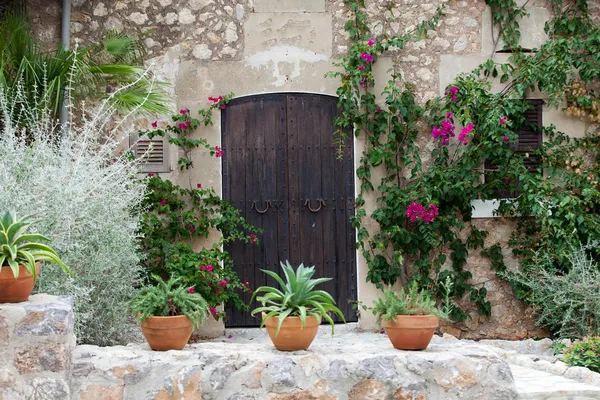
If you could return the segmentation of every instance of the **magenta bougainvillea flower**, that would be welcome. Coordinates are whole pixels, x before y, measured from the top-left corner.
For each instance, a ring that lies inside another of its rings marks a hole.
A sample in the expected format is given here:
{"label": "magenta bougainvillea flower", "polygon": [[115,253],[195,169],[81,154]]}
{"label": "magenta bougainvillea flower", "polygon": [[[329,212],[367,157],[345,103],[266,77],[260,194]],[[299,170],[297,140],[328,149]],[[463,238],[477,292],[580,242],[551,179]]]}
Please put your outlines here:
{"label": "magenta bougainvillea flower", "polygon": [[222,157],[224,154],[224,150],[223,150],[218,146],[216,146],[215,149],[215,156],[218,158]]}
{"label": "magenta bougainvillea flower", "polygon": [[376,42],[372,39],[369,39],[367,43],[369,47],[372,47],[375,43]]}
{"label": "magenta bougainvillea flower", "polygon": [[184,115],[188,113],[190,111],[186,109],[181,109],[180,112],[180,114]]}
{"label": "magenta bougainvillea flower", "polygon": [[507,116],[504,116],[500,118],[499,123],[500,125],[504,125],[507,121],[508,120]]}
{"label": "magenta bougainvillea flower", "polygon": [[198,183],[197,186],[198,189],[201,189],[202,188],[202,184],[200,183]]}
{"label": "magenta bougainvillea flower", "polygon": [[428,208],[424,207],[424,206],[417,202],[413,202],[407,207],[406,215],[409,219],[413,223],[420,220],[426,223],[430,223],[434,221],[436,216],[439,214],[439,210],[437,206],[431,203]]}
{"label": "magenta bougainvillea flower", "polygon": [[166,205],[167,201],[163,199],[163,200],[160,201],[160,205],[162,205],[162,206]]}
{"label": "magenta bougainvillea flower", "polygon": [[361,59],[362,59],[368,62],[374,62],[374,58],[371,54],[364,52],[362,53],[361,54]]}
{"label": "magenta bougainvillea flower", "polygon": [[158,126],[158,125],[157,121],[153,121],[155,122],[151,122],[153,123],[151,124],[153,128],[157,128]]}
{"label": "magenta bougainvillea flower", "polygon": [[195,293],[195,289],[192,287],[187,290],[189,294],[190,293],[191,294]]}
{"label": "magenta bougainvillea flower", "polygon": [[473,130],[475,126],[473,123],[471,123],[469,124],[461,130],[461,132],[458,137],[458,140],[464,144],[467,144],[468,142],[467,138],[466,138]]}

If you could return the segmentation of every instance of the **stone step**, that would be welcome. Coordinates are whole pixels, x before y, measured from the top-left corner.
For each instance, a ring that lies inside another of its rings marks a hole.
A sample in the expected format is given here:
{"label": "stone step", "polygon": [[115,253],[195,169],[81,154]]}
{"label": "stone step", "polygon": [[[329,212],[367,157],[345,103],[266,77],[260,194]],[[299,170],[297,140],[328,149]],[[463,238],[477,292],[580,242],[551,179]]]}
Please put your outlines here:
{"label": "stone step", "polygon": [[509,364],[512,372],[519,397],[518,398],[524,400],[585,400],[600,399],[600,387],[576,381],[557,375],[513,364]]}

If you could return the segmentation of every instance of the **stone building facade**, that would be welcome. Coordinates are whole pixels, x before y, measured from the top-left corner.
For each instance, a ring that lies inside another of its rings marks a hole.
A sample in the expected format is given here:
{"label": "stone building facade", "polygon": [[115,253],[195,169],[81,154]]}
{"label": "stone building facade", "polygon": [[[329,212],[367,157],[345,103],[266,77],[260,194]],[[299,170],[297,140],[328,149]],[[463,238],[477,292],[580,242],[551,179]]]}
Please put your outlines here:
{"label": "stone building facade", "polygon": [[[107,29],[141,34],[147,49],[148,65],[152,65],[157,78],[171,83],[170,92],[175,107],[193,110],[208,106],[207,98],[233,92],[237,97],[268,93],[299,92],[335,95],[339,82],[324,76],[347,50],[348,39],[343,27],[350,13],[342,0],[73,0],[71,22],[72,41],[86,42],[100,37]],[[404,80],[415,84],[419,100],[423,101],[439,96],[458,74],[469,71],[492,56],[500,59],[507,54],[495,54],[494,38],[491,13],[484,0],[447,1],[446,16],[442,18],[439,28],[426,39],[410,43],[405,50],[391,52],[376,64],[377,85],[373,92],[381,93],[390,69],[402,74]],[[534,323],[531,313],[514,298],[510,286],[496,278],[487,260],[474,251],[467,262],[475,284],[486,286],[492,307],[491,317],[479,317],[474,310],[472,321],[444,328],[459,338],[513,338],[545,335]],[[402,33],[414,28],[417,23],[431,17],[443,0],[367,0],[368,11],[373,19],[372,31],[375,36],[386,30]],[[30,0],[32,19],[40,38],[50,44],[59,42],[61,1]],[[523,47],[536,47],[545,41],[544,22],[550,18],[549,0],[532,0],[526,5],[531,17],[521,22]],[[203,151],[193,154],[195,166],[192,179],[222,192],[221,162]],[[506,243],[514,222],[492,216],[478,204],[476,226],[491,232],[485,244]],[[575,136],[583,136],[589,127],[581,120],[565,116],[560,110],[543,108],[543,121]],[[373,286],[366,283],[367,265],[357,253],[358,299],[368,303],[379,293]],[[221,144],[221,123],[217,117],[215,125],[197,132],[214,145]],[[175,181],[187,181],[188,177],[176,170],[176,149],[171,149],[172,172],[164,174]],[[360,325],[368,330],[376,326],[371,315],[362,315]],[[355,154],[360,154],[366,143],[359,136],[354,142]],[[423,156],[434,147],[425,135],[422,141]],[[509,266],[517,266],[508,248],[503,246]],[[374,210],[375,194],[367,199],[367,214]],[[376,223],[366,221],[371,230],[377,229]]]}

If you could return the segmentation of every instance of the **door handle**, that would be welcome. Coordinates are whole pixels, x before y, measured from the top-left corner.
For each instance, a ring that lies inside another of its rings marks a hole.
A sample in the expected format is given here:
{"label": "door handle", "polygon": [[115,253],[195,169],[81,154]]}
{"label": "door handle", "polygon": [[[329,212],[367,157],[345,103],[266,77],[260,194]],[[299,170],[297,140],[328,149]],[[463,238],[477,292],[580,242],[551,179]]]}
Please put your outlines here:
{"label": "door handle", "polygon": [[253,201],[251,209],[255,209],[259,214],[263,214],[267,212],[267,211],[271,205],[270,201],[268,199],[266,202],[266,206],[264,210],[259,210],[256,205],[257,201],[255,201],[257,200]]}
{"label": "door handle", "polygon": [[327,205],[323,199],[317,199],[319,206],[316,210],[311,207],[311,203],[310,199],[307,199],[304,205],[312,212],[315,213],[321,210],[322,207]]}

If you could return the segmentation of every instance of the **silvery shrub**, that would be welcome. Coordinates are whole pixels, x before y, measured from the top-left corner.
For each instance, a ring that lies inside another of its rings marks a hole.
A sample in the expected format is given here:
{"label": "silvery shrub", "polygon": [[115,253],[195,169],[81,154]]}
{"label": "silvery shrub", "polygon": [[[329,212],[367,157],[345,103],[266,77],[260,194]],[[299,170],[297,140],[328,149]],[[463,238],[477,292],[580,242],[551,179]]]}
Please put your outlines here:
{"label": "silvery shrub", "polygon": [[128,316],[128,301],[133,297],[140,274],[140,256],[136,237],[142,210],[140,204],[145,192],[145,184],[132,160],[118,150],[124,136],[123,125],[113,120],[113,112],[105,102],[89,113],[80,107],[71,107],[67,131],[51,118],[46,106],[38,101],[38,106],[15,115],[20,96],[8,98],[0,93],[0,211],[13,208],[21,215],[33,215],[39,219],[33,230],[51,238],[51,245],[73,272],[72,277],[53,265],[44,265],[36,287],[36,292],[71,296],[74,303],[76,315],[75,329],[78,343],[109,345],[126,342],[136,328]]}

